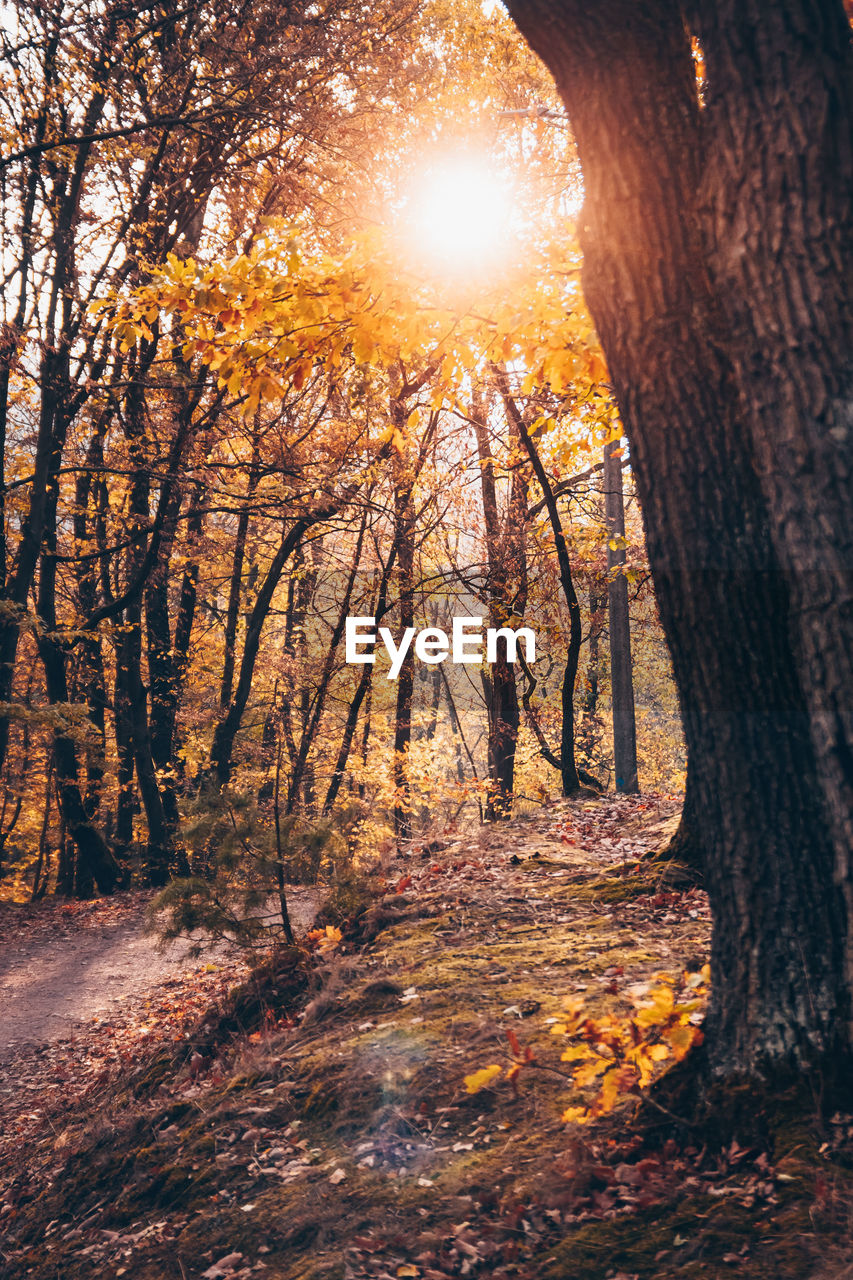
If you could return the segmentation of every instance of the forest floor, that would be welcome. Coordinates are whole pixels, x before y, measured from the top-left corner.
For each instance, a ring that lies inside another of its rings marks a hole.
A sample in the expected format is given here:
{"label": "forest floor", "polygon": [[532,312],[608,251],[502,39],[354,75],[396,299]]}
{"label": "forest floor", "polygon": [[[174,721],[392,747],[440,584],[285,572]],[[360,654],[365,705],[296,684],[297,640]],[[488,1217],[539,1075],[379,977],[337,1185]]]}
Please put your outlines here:
{"label": "forest floor", "polygon": [[[851,1116],[825,1123],[797,1112],[760,1142],[745,1134],[721,1144],[666,1119],[637,1129],[632,1098],[588,1127],[566,1125],[560,1114],[579,1099],[561,1068],[559,1025],[566,997],[582,998],[592,1018],[625,1013],[655,985],[657,974],[699,970],[707,958],[710,913],[701,890],[679,888],[641,854],[659,844],[674,823],[671,801],[612,798],[554,805],[505,825],[457,833],[388,867],[366,910],[320,953],[283,951],[234,993],[240,963],[217,952],[197,969],[138,984],[144,962],[114,948],[117,937],[135,938],[141,905],[133,899],[80,907],[77,925],[53,904],[27,909],[23,933],[5,913],[6,976],[43,956],[45,981],[62,971],[52,932],[63,919],[83,955],[83,935],[100,933],[106,968],[83,961],[72,984],[79,993],[112,973],[127,972],[126,1001],[78,1007],[89,1020],[69,1036],[15,1054],[0,1079],[0,1276],[41,1280],[126,1277],[130,1280],[439,1280],[459,1276],[523,1280],[642,1280],[740,1275],[758,1280],[837,1280],[852,1275]],[[495,1063],[505,1074],[478,1093],[467,1093],[464,1077]],[[523,1061],[515,1081],[504,1069]]]}
{"label": "forest floor", "polygon": [[[14,1164],[22,1142],[38,1134],[54,1113],[101,1090],[105,1081],[139,1056],[176,1039],[250,971],[246,955],[222,942],[198,957],[191,955],[191,941],[179,940],[159,948],[147,915],[155,891],[140,891],[88,902],[45,901],[29,905],[0,903],[0,1171]],[[291,913],[296,930],[304,931],[314,919],[320,900],[316,889],[291,889]]]}

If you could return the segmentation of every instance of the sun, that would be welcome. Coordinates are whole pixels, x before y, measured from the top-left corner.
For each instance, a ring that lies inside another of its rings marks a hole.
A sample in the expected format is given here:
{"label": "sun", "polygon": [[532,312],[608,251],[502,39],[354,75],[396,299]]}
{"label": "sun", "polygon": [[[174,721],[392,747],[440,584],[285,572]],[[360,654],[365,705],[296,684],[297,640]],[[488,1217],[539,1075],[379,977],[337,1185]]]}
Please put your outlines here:
{"label": "sun", "polygon": [[506,253],[510,238],[511,194],[508,182],[483,160],[464,156],[445,161],[426,170],[414,185],[408,204],[410,224],[418,253],[430,268],[456,277],[477,275],[497,264]]}

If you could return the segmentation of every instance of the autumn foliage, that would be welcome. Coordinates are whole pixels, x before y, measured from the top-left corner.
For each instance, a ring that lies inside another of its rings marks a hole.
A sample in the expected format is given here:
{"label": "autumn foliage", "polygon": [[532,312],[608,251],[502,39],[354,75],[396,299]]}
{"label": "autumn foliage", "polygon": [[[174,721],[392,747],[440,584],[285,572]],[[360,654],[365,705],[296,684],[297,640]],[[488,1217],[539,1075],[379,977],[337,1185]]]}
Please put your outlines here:
{"label": "autumn foliage", "polygon": [[[582,997],[568,997],[564,1002],[565,1020],[551,1021],[550,1034],[572,1041],[561,1054],[561,1061],[574,1064],[567,1075],[576,1091],[597,1091],[584,1104],[568,1106],[561,1115],[565,1123],[584,1124],[614,1109],[627,1095],[636,1095],[650,1084],[659,1064],[680,1062],[692,1046],[702,1042],[701,1017],[706,1003],[710,969],[706,964],[700,973],[684,973],[677,978],[659,973],[651,989],[632,998],[636,1010],[630,1015],[591,1016]],[[515,1058],[508,1068],[493,1063],[464,1077],[465,1090],[472,1095],[502,1079],[516,1089],[521,1070],[538,1065],[540,1059],[529,1044],[523,1049],[514,1030],[506,1033]]]}

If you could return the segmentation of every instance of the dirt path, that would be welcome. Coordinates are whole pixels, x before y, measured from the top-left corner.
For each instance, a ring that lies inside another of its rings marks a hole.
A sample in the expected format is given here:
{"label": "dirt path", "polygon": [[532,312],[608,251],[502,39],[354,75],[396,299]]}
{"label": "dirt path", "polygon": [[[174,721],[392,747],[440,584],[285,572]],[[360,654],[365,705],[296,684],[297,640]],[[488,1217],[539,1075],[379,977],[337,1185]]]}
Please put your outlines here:
{"label": "dirt path", "polygon": [[[45,903],[23,908],[6,905],[0,909],[0,1064],[11,1062],[24,1050],[69,1037],[95,1019],[110,1019],[126,1006],[138,1006],[155,996],[160,988],[209,970],[211,962],[233,980],[243,974],[243,960],[233,949],[223,945],[197,959],[189,955],[189,942],[177,941],[161,952],[146,925],[145,913],[152,894],[136,893],[120,899],[76,904]],[[297,933],[309,927],[317,908],[317,893],[311,889],[292,889],[291,912]]]}

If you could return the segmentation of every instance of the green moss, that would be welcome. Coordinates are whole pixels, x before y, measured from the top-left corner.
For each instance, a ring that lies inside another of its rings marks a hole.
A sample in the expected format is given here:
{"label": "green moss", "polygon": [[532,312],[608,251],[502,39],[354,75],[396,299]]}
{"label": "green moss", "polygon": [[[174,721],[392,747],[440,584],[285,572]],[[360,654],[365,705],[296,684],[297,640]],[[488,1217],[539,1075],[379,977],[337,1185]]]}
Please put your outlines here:
{"label": "green moss", "polygon": [[755,1212],[736,1203],[730,1196],[722,1201],[707,1195],[682,1200],[676,1207],[663,1206],[601,1222],[590,1223],[572,1231],[567,1239],[541,1259],[541,1280],[564,1280],[571,1275],[588,1280],[602,1280],[613,1270],[637,1275],[640,1280],[698,1277],[716,1280],[728,1270],[731,1260],[738,1257],[737,1274],[756,1280],[799,1280],[810,1273],[814,1262],[804,1238],[811,1227],[805,1206],[789,1208],[757,1220]]}
{"label": "green moss", "polygon": [[143,1097],[154,1093],[175,1070],[174,1056],[170,1053],[159,1055],[150,1061],[133,1076],[131,1082],[131,1088],[134,1096]]}
{"label": "green moss", "polygon": [[604,903],[616,903],[629,901],[640,896],[654,892],[657,887],[659,877],[646,874],[637,874],[623,877],[600,877],[572,887],[572,895],[577,899],[584,902],[598,901]]}

